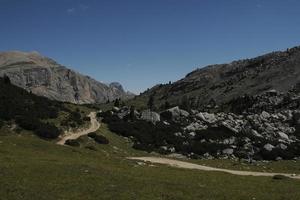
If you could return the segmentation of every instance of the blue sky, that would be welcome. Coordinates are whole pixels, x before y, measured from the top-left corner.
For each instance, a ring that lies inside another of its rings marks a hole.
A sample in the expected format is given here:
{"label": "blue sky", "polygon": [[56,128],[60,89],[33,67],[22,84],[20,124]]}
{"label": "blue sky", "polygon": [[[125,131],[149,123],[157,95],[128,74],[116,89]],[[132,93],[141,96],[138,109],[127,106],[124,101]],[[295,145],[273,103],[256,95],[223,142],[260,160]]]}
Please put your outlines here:
{"label": "blue sky", "polygon": [[126,89],[138,93],[158,83],[164,83],[177,80],[196,68],[211,64],[229,62],[236,59],[254,57],[258,55],[272,51],[300,45],[300,0],[294,0],[0,0],[0,51],[16,50],[27,51],[37,51],[56,60],[60,63],[99,80],[106,82],[117,81],[123,84]]}

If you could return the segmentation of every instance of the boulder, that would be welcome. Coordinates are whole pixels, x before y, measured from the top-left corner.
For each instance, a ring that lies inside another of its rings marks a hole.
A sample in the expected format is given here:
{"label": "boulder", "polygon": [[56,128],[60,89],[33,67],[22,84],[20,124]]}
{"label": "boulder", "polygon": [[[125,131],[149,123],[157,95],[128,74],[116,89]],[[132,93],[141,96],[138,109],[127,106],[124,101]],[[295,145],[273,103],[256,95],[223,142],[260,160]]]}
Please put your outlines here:
{"label": "boulder", "polygon": [[213,123],[217,122],[217,119],[215,115],[216,114],[204,112],[201,112],[196,115],[200,120],[201,120],[206,122],[210,124]]}
{"label": "boulder", "polygon": [[172,108],[171,108],[163,112],[162,115],[165,115],[166,113],[170,113],[170,114],[172,118],[172,119],[176,119],[182,117],[188,117],[190,114],[186,111],[181,109],[177,106]]}
{"label": "boulder", "polygon": [[201,123],[196,122],[192,122],[191,124],[184,128],[184,129],[188,131],[192,131],[203,130],[208,128],[208,126],[200,124]]}
{"label": "boulder", "polygon": [[197,135],[196,134],[195,132],[191,132],[187,134],[189,135],[189,137],[193,138]]}
{"label": "boulder", "polygon": [[229,148],[225,149],[221,152],[224,154],[228,155],[232,155],[234,151],[232,148]]}
{"label": "boulder", "polygon": [[284,140],[289,140],[289,136],[286,134],[282,132],[279,132],[277,133],[280,138]]}
{"label": "boulder", "polygon": [[117,114],[117,116],[121,119],[122,119],[126,116],[130,114],[130,111],[128,110],[124,111],[122,111]]}
{"label": "boulder", "polygon": [[284,144],[280,143],[280,144],[276,146],[283,150],[286,150],[288,147]]}
{"label": "boulder", "polygon": [[160,122],[160,115],[158,113],[150,111],[151,110],[146,110],[142,111],[141,119],[147,121],[151,122],[155,124],[155,123]]}
{"label": "boulder", "polygon": [[264,119],[268,119],[272,116],[268,113],[269,112],[263,111],[260,116],[260,117]]}
{"label": "boulder", "polygon": [[272,151],[275,147],[272,145],[268,143],[269,144],[265,144],[264,147],[264,149],[267,151]]}

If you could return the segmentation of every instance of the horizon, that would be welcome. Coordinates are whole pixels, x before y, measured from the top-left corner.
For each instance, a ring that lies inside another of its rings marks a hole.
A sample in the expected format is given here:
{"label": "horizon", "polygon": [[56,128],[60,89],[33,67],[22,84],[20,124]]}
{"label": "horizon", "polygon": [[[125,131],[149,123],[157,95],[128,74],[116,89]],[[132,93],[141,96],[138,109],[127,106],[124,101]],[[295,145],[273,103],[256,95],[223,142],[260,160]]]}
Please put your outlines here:
{"label": "horizon", "polygon": [[45,0],[41,1],[31,0],[24,2],[16,1],[0,0],[2,4],[0,10],[2,28],[1,33],[1,46],[0,51],[37,51],[42,55],[53,59],[60,64],[105,83],[118,82],[127,90],[138,94],[157,84],[177,81],[192,71],[207,65],[229,63],[236,60],[252,58],[275,51],[280,51],[299,45],[300,24],[300,3],[295,0],[282,1],[260,0],[255,0],[248,2],[241,2],[234,0],[224,2],[215,0],[211,1],[203,1],[191,0],[182,2],[178,0],[150,1],[142,1],[132,0],[124,1],[83,1],[77,0],[51,1]]}

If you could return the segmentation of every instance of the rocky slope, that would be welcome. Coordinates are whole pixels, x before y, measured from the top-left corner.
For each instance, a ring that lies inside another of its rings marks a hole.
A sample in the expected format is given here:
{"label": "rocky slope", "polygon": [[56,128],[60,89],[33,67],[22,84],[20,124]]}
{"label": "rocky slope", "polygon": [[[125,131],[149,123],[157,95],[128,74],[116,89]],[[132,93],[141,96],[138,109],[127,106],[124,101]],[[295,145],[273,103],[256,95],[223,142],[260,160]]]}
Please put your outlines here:
{"label": "rocky slope", "polygon": [[300,159],[300,89],[294,88],[285,93],[276,91],[275,90],[252,96],[245,96],[234,100],[232,112],[223,111],[215,112],[208,112],[200,110],[194,110],[186,111],[181,109],[177,106],[158,113],[149,110],[145,110],[140,112],[124,107],[120,109],[116,108],[103,114],[104,122],[108,123],[111,130],[123,136],[131,138],[135,143],[134,147],[142,150],[155,151],[166,154],[175,153],[184,155],[193,158],[242,158],[247,159],[252,162],[254,160],[261,160]]}
{"label": "rocky slope", "polygon": [[104,121],[108,123],[111,130],[121,135],[132,139],[136,148],[144,150],[170,154],[174,153],[183,155],[193,158],[238,158],[247,159],[251,162],[255,160],[261,160],[300,159],[300,47],[296,47],[283,52],[274,52],[257,58],[233,62],[229,64],[209,66],[205,68],[196,70],[180,80],[172,84],[158,85],[140,95],[134,100],[154,100],[154,107],[150,102],[147,106],[155,110],[133,111],[134,107],[128,108],[115,109],[107,113],[103,113]]}
{"label": "rocky slope", "polygon": [[153,95],[157,104],[162,104],[166,101],[177,106],[181,103],[183,97],[186,96],[193,108],[200,108],[209,103],[220,104],[225,103],[237,97],[245,94],[250,95],[257,95],[269,90],[274,89],[280,92],[285,92],[300,81],[300,47],[296,47],[283,52],[275,52],[258,57],[257,58],[235,61],[229,64],[213,65],[198,69],[190,73],[184,78],[172,84],[158,85],[143,93],[141,97],[149,96]]}
{"label": "rocky slope", "polygon": [[26,52],[4,52],[0,54],[0,76],[8,75],[12,83],[29,91],[38,95],[47,97],[51,99],[61,101],[81,104],[88,103],[101,103],[118,98],[126,99],[132,97],[132,94],[124,91],[122,86],[116,82],[109,85],[99,82],[89,77],[74,71],[63,66],[51,59],[43,56],[36,52],[24,53]]}

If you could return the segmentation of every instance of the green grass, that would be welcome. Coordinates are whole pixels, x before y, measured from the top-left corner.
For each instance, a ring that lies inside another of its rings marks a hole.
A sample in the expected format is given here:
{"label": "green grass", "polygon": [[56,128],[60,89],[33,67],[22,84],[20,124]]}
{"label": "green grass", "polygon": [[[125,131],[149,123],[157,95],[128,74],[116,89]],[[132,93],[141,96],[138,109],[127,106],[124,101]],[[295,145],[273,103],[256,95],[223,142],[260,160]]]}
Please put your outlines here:
{"label": "green grass", "polygon": [[[161,165],[138,165],[136,161],[129,161],[125,157],[129,155],[146,155],[146,153],[131,149],[131,143],[107,130],[106,126],[102,126],[98,132],[110,139],[110,145],[93,144],[86,137],[81,139],[85,142],[81,148],[55,145],[52,141],[46,141],[29,134],[1,134],[0,139],[0,199],[8,200],[23,199],[33,200],[70,199],[74,200],[91,199],[110,199],[117,200],[121,199],[156,200],[165,200],[214,199],[247,200],[258,199],[276,200],[283,199],[296,200],[300,199],[300,181],[291,179],[281,180],[274,180],[270,177],[237,176],[218,172],[207,172],[192,170],[179,169]],[[83,146],[89,143],[96,146],[97,151],[88,150]]]}

